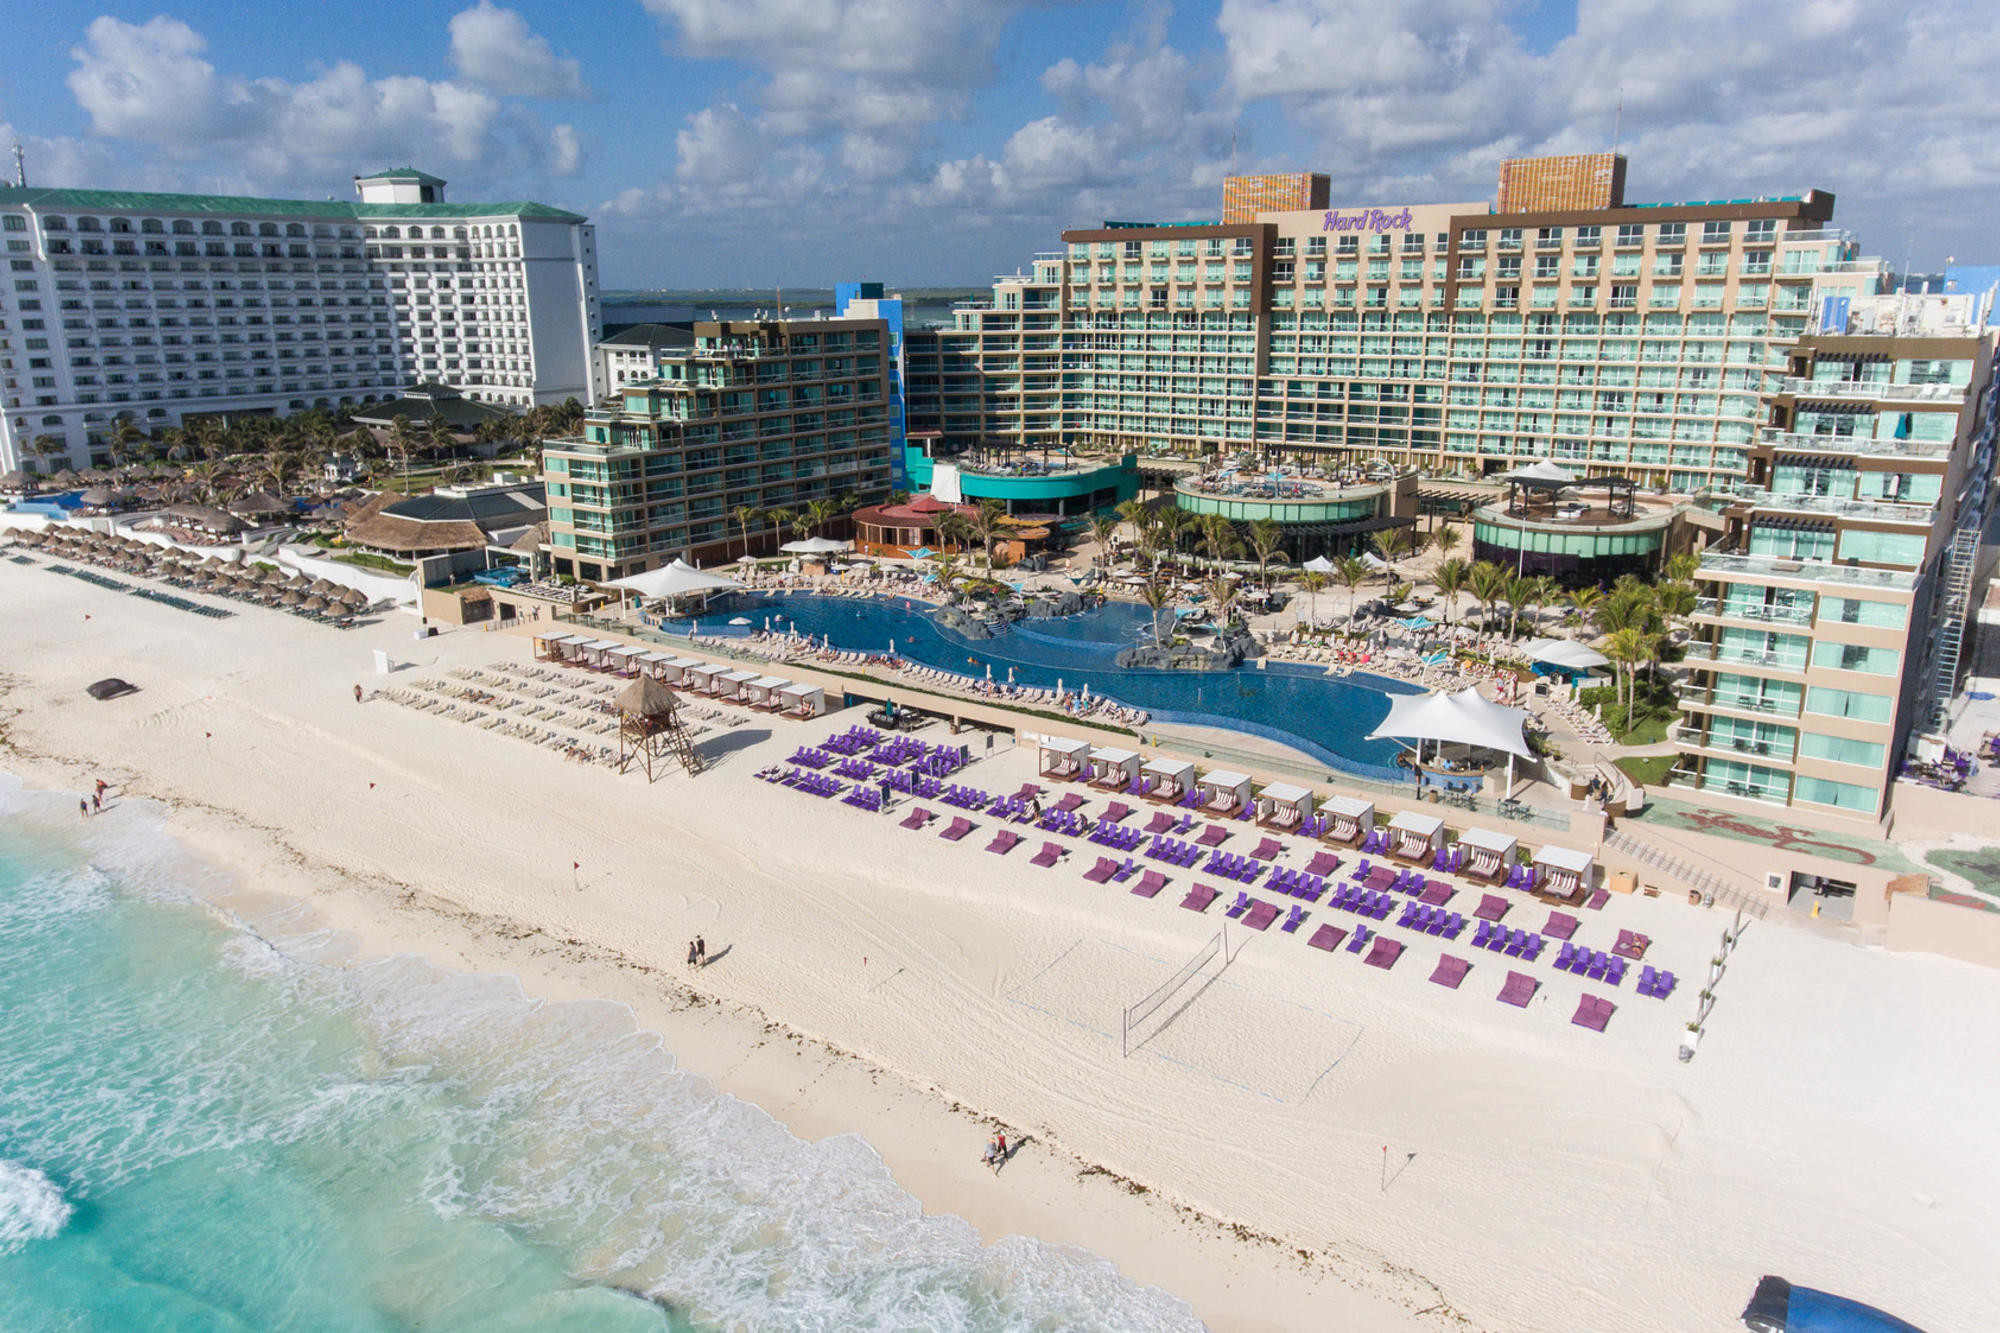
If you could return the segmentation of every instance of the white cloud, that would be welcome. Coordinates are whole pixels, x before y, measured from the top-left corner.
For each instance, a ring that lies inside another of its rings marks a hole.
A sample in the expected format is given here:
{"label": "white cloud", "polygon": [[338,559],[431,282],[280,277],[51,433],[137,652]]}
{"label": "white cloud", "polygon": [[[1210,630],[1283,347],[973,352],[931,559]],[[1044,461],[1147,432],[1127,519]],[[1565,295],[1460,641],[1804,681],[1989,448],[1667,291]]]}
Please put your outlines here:
{"label": "white cloud", "polygon": [[107,16],[94,20],[71,55],[77,64],[67,82],[99,141],[147,147],[209,187],[265,191],[322,192],[329,183],[389,162],[407,162],[458,175],[462,186],[473,188],[522,176],[574,175],[583,165],[583,142],[571,125],[545,129],[527,109],[470,84],[403,75],[372,79],[359,65],[341,60],[306,82],[222,73],[206,58],[208,40],[185,23],[164,15],[135,25]]}
{"label": "white cloud", "polygon": [[546,39],[534,33],[519,12],[493,5],[489,0],[482,0],[475,6],[457,13],[450,21],[450,58],[455,69],[469,82],[502,94],[540,98],[581,98],[588,95],[577,59],[557,57]]}

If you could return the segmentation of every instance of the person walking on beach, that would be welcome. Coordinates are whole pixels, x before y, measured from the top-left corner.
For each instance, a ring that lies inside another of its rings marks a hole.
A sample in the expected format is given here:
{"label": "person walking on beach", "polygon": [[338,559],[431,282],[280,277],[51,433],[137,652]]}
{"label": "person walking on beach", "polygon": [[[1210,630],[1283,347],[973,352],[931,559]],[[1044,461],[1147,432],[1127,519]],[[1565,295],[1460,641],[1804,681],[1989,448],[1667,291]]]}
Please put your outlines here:
{"label": "person walking on beach", "polygon": [[357,682],[353,688],[353,692],[356,703],[359,704],[363,702],[363,689]]}
{"label": "person walking on beach", "polygon": [[104,780],[100,778],[95,781],[95,790],[97,795],[101,797],[108,787],[108,783]]}
{"label": "person walking on beach", "polygon": [[92,795],[92,814],[101,813],[102,803],[102,795],[101,791]]}
{"label": "person walking on beach", "polygon": [[89,802],[86,800],[80,799],[79,803],[80,813],[82,817],[87,819],[91,813]]}
{"label": "person walking on beach", "polygon": [[697,967],[705,967],[707,954],[705,939],[698,935],[694,942],[694,954]]}
{"label": "person walking on beach", "polygon": [[695,941],[689,941],[686,961],[688,969],[692,972],[697,968],[699,955]]}
{"label": "person walking on beach", "polygon": [[1004,1132],[996,1131],[988,1143],[983,1158],[984,1163],[996,1174],[1007,1157],[1007,1144]]}

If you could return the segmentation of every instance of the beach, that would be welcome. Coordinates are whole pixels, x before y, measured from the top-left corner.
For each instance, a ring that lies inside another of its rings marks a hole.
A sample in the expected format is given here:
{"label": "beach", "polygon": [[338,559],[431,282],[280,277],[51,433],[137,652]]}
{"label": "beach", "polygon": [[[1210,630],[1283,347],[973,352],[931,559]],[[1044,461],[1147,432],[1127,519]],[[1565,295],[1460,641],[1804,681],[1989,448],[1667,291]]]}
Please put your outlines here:
{"label": "beach", "polygon": [[[410,616],[343,633],[254,607],[217,621],[3,562],[0,597],[10,609],[2,766],[37,787],[83,789],[102,776],[120,799],[161,801],[171,833],[229,874],[215,905],[264,935],[320,939],[326,958],[419,954],[443,968],[516,977],[530,997],[619,1003],[689,1071],[764,1109],[807,1141],[857,1133],[928,1212],[964,1217],[988,1243],[1019,1234],[1102,1254],[1131,1282],[1172,1293],[1215,1329],[1524,1329],[1728,1327],[1763,1272],[1866,1299],[1929,1329],[2000,1327],[1986,1238],[2000,1232],[2000,1164],[1970,1146],[2000,1090],[2000,1037],[1977,1018],[2000,1004],[2000,974],[1939,958],[1865,950],[1802,923],[1752,922],[1730,959],[1699,1056],[1681,1065],[1674,1052],[1729,916],[1663,898],[1617,897],[1589,930],[1642,929],[1682,987],[1664,1003],[1623,991],[1603,1034],[1568,1021],[1586,982],[1534,967],[1541,989],[1525,1010],[1492,1002],[1508,964],[1480,953],[1462,990],[1428,984],[1438,942],[1420,942],[1388,973],[1306,948],[1303,936],[1230,930],[1230,962],[1131,1054],[1121,1054],[1120,1014],[1215,937],[1222,918],[1177,910],[1187,871],[1154,901],[1081,880],[1095,850],[1080,841],[1052,871],[983,852],[984,832],[956,846],[876,816],[759,781],[756,771],[860,719],[752,720],[699,737],[709,770],[649,784],[500,735],[354,694],[530,658],[525,637],[463,630],[415,641]],[[962,780],[1007,793],[1034,775],[1032,749],[979,760]],[[995,1124],[1023,1146],[997,1176],[977,1160]],[[83,687],[116,674],[140,692],[100,704]],[[683,952],[699,932],[712,961],[690,973]],[[379,648],[407,667],[376,677],[369,658]],[[1538,925],[1545,912],[1520,902],[1508,923]]]}

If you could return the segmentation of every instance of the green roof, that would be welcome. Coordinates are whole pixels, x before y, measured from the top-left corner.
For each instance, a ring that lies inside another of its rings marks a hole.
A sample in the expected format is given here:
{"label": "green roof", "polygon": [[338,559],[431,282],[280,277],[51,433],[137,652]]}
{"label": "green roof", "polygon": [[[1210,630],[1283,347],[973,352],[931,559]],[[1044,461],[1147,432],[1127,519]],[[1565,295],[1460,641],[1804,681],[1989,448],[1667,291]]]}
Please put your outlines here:
{"label": "green roof", "polygon": [[393,180],[409,180],[428,185],[445,185],[446,181],[418,170],[412,167],[402,167],[355,177],[356,181]]}
{"label": "green roof", "polygon": [[107,190],[0,186],[0,206],[29,206],[42,209],[113,210],[231,213],[323,218],[443,218],[503,216],[574,222],[586,221],[585,216],[533,202],[410,204],[371,204],[355,202],[274,199],[242,196],[197,195]]}

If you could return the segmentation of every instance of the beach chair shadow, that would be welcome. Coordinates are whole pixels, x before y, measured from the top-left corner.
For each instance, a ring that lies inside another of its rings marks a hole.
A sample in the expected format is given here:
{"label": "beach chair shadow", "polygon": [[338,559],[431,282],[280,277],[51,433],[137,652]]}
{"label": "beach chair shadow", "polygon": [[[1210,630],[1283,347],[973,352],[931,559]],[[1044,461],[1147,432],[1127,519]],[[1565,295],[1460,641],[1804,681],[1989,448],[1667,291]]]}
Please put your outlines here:
{"label": "beach chair shadow", "polygon": [[728,755],[747,749],[769,739],[773,733],[769,729],[735,728],[717,734],[696,744],[695,748],[706,766],[713,766]]}

